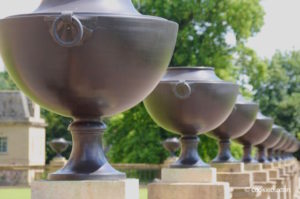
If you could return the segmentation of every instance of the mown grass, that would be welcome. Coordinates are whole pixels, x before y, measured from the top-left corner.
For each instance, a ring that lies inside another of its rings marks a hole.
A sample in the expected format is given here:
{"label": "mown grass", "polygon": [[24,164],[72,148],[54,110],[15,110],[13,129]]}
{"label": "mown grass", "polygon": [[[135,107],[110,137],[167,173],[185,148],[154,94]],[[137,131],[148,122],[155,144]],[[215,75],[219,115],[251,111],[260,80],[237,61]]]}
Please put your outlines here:
{"label": "mown grass", "polygon": [[[0,188],[0,199],[31,199],[31,193],[30,188]],[[140,188],[140,199],[147,199],[147,190],[146,188],[142,188],[141,190]]]}
{"label": "mown grass", "polygon": [[31,192],[29,188],[0,188],[0,199],[30,199],[31,196]]}

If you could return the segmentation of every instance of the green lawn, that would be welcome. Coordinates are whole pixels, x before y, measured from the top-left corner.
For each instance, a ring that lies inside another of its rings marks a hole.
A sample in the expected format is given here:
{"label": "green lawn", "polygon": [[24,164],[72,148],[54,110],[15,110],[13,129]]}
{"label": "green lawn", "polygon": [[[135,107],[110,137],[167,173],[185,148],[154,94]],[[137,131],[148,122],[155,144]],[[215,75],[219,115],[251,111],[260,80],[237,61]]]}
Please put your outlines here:
{"label": "green lawn", "polygon": [[0,188],[0,198],[3,199],[30,199],[31,195],[30,190],[29,188]]}
{"label": "green lawn", "polygon": [[[30,199],[31,195],[30,190],[29,188],[0,188],[0,199]],[[143,189],[140,189],[140,199],[147,199],[147,191],[144,187]]]}

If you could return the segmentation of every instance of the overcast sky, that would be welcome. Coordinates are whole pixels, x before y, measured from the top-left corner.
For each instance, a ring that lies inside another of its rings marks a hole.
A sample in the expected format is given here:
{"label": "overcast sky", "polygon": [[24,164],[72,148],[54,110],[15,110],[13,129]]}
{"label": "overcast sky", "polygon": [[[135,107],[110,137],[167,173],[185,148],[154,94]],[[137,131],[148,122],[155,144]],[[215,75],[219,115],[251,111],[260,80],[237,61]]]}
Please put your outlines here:
{"label": "overcast sky", "polygon": [[[270,58],[274,53],[277,49],[283,51],[291,50],[295,49],[296,50],[300,49],[300,23],[299,25],[300,13],[299,9],[300,7],[300,0],[262,0],[262,4],[265,9],[266,14],[265,17],[265,24],[260,33],[259,33],[254,37],[249,39],[248,46],[252,48],[257,52],[260,57],[266,57]],[[25,13],[30,12],[36,8],[41,0],[0,0],[0,18],[15,14]],[[2,62],[0,59],[0,70],[3,70],[4,67]]]}

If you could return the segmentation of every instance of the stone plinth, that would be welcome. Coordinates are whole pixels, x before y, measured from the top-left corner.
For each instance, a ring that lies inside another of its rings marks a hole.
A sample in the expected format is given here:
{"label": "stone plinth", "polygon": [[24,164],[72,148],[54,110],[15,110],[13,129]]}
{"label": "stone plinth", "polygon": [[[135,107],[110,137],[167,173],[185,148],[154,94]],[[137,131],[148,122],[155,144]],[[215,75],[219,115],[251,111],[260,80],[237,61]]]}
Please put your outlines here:
{"label": "stone plinth", "polygon": [[268,182],[269,180],[269,172],[267,171],[253,171],[253,178],[254,182]]}
{"label": "stone plinth", "polygon": [[230,188],[228,183],[224,182],[216,182],[216,169],[212,168],[199,168],[183,169],[167,168],[163,168],[162,171],[162,177],[161,181],[154,183],[148,185],[148,199],[194,199],[198,197],[202,199],[230,199]]}
{"label": "stone plinth", "polygon": [[50,166],[57,167],[61,167],[66,166],[64,165],[68,162],[67,161],[64,157],[54,157],[50,162]]}
{"label": "stone plinth", "polygon": [[273,163],[274,167],[278,168],[281,167],[282,167],[282,162],[280,161],[276,162]]}
{"label": "stone plinth", "polygon": [[274,164],[272,163],[264,163],[263,165],[263,169],[273,169],[274,168]]}
{"label": "stone plinth", "polygon": [[260,199],[279,199],[280,197],[279,193],[277,192],[276,191],[276,183],[274,182],[268,181],[270,182],[256,182],[254,183],[256,187],[261,187],[261,196],[257,197]]}
{"label": "stone plinth", "polygon": [[237,187],[232,190],[232,199],[255,199],[259,197],[260,197],[261,193],[261,192],[254,191],[253,188],[249,187],[246,188],[242,187]]}
{"label": "stone plinth", "polygon": [[139,183],[137,179],[125,179],[127,180],[109,181],[37,181],[32,184],[32,199],[100,199],[139,199]]}
{"label": "stone plinth", "polygon": [[163,167],[168,167],[172,164],[176,162],[178,159],[178,157],[170,157],[166,159],[163,164]]}
{"label": "stone plinth", "polygon": [[271,177],[271,181],[275,182],[276,183],[275,186],[276,190],[280,197],[280,199],[286,199],[286,193],[281,190],[284,190],[286,188],[286,184],[285,179],[281,178],[272,179]]}
{"label": "stone plinth", "polygon": [[260,163],[246,163],[244,166],[245,170],[248,171],[259,171],[263,170],[263,165]]}
{"label": "stone plinth", "polygon": [[280,177],[279,172],[277,169],[270,169],[268,170],[269,174],[269,177],[273,179],[278,178]]}
{"label": "stone plinth", "polygon": [[171,168],[173,169],[167,168],[163,168],[161,172],[161,178],[163,182],[178,182],[182,183],[186,182],[190,183],[194,182],[203,183],[215,183],[217,180],[216,173],[216,169],[212,168],[191,168],[183,169]]}
{"label": "stone plinth", "polygon": [[213,183],[171,183],[160,182],[156,183],[153,183],[149,185],[148,186],[148,199],[201,199],[230,199],[230,190],[229,185],[230,184],[221,182]]}
{"label": "stone plinth", "polygon": [[211,166],[217,169],[217,172],[244,172],[244,163],[212,163]]}
{"label": "stone plinth", "polygon": [[252,187],[253,185],[253,177],[251,173],[247,172],[238,172],[234,173],[222,172],[218,172],[217,175],[217,181],[220,182],[227,182],[229,183],[231,187]]}

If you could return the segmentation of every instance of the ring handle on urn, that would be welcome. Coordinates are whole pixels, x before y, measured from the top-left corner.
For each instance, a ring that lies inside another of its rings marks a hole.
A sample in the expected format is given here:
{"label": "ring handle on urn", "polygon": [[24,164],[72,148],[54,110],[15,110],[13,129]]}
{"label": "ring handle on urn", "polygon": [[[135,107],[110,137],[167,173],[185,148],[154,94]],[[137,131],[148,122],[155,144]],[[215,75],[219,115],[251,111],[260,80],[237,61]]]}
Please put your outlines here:
{"label": "ring handle on urn", "polygon": [[78,46],[82,41],[84,34],[84,28],[82,24],[79,19],[75,16],[74,16],[72,12],[63,12],[60,16],[55,19],[52,25],[52,34],[54,39],[60,46],[65,47],[71,47]]}
{"label": "ring handle on urn", "polygon": [[186,82],[185,81],[177,83],[173,89],[173,91],[176,97],[180,99],[186,99],[190,96],[192,91],[190,85]]}

